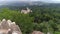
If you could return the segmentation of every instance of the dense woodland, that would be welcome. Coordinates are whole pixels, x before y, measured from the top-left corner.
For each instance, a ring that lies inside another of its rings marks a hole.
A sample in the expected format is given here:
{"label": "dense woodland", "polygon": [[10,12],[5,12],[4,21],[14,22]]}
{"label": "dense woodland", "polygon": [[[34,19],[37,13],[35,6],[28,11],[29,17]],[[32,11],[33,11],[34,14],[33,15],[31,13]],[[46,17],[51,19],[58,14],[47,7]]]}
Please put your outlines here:
{"label": "dense woodland", "polygon": [[5,19],[9,19],[16,22],[16,24],[18,24],[23,34],[31,34],[32,31],[37,30],[35,31],[40,31],[44,33],[50,32],[52,34],[60,34],[60,8],[58,7],[59,8],[53,7],[47,7],[33,6],[28,7],[34,12],[27,14],[22,14],[20,13],[21,9],[25,8],[27,7],[21,7],[17,9],[13,10],[12,10],[8,8],[4,8],[0,9],[0,18],[1,20],[5,18]]}

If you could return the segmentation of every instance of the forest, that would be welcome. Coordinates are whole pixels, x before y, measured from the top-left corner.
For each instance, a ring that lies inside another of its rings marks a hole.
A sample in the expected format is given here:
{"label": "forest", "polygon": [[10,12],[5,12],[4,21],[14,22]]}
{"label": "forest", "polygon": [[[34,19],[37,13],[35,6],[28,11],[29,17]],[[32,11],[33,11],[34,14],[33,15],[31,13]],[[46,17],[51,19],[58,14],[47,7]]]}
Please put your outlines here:
{"label": "forest", "polygon": [[8,19],[9,19],[16,22],[16,24],[18,24],[23,34],[31,34],[31,32],[37,30],[35,31],[40,31],[46,34],[48,33],[46,32],[50,32],[52,34],[60,34],[60,7],[47,7],[33,6],[28,7],[32,10],[32,12],[28,14],[23,14],[21,13],[21,9],[25,8],[27,7],[21,7],[17,9],[13,10],[15,8],[12,9],[8,8],[4,8],[0,9],[0,20],[5,19],[3,18]]}

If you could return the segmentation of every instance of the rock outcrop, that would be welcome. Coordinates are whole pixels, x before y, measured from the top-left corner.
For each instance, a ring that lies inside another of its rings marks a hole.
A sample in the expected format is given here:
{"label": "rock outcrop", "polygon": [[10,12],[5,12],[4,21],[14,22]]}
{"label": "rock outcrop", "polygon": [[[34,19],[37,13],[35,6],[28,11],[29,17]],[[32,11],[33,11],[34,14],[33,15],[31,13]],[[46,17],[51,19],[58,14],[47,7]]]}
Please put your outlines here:
{"label": "rock outcrop", "polygon": [[21,13],[26,14],[31,13],[33,11],[31,9],[27,8],[26,9],[22,9],[21,12]]}
{"label": "rock outcrop", "polygon": [[17,26],[15,22],[12,22],[9,20],[2,19],[4,20],[0,21],[0,34],[22,34],[22,33],[18,25]]}
{"label": "rock outcrop", "polygon": [[32,34],[45,34],[39,31],[33,31]]}

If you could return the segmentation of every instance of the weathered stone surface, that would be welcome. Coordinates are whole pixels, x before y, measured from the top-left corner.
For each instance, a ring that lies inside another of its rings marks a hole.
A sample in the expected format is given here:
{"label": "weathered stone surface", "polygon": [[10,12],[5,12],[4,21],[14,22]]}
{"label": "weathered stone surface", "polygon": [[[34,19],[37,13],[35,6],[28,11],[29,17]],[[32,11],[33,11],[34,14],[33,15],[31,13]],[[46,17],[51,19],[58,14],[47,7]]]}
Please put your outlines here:
{"label": "weathered stone surface", "polygon": [[33,31],[32,34],[45,34],[39,31]]}
{"label": "weathered stone surface", "polygon": [[26,14],[31,13],[33,11],[31,9],[27,8],[26,9],[22,9],[21,12],[21,13]]}
{"label": "weathered stone surface", "polygon": [[8,20],[3,19],[0,23],[0,34],[22,34],[22,33],[18,25],[15,24],[15,22],[10,22],[12,21]]}
{"label": "weathered stone surface", "polygon": [[1,23],[1,28],[4,29],[9,29],[9,25],[5,19],[3,19]]}

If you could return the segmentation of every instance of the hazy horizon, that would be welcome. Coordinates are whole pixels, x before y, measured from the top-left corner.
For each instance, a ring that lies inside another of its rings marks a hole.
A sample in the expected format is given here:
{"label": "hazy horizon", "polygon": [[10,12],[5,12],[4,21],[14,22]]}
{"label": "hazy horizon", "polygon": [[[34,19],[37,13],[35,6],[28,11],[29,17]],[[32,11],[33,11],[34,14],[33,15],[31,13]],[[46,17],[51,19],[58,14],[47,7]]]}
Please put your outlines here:
{"label": "hazy horizon", "polygon": [[33,2],[37,1],[49,3],[60,3],[60,0],[0,0],[0,5],[3,5],[7,3],[18,2],[23,2],[21,1],[26,2]]}
{"label": "hazy horizon", "polygon": [[0,0],[0,3],[4,2],[8,2],[17,1],[30,1],[28,2],[33,1],[39,1],[51,3],[60,3],[60,0]]}

